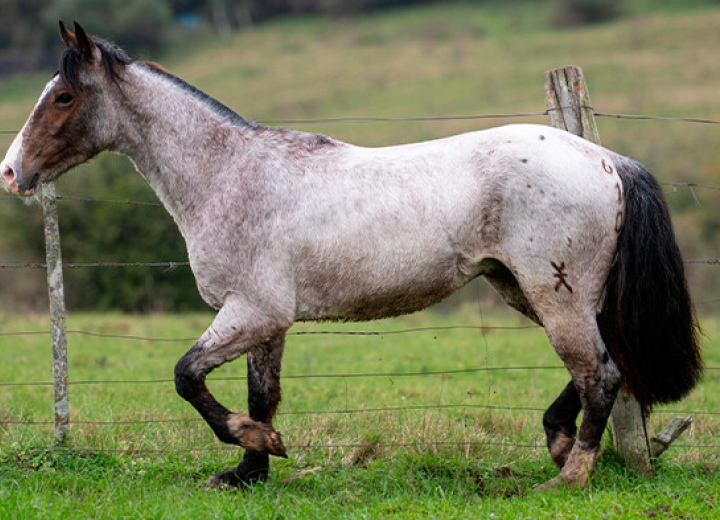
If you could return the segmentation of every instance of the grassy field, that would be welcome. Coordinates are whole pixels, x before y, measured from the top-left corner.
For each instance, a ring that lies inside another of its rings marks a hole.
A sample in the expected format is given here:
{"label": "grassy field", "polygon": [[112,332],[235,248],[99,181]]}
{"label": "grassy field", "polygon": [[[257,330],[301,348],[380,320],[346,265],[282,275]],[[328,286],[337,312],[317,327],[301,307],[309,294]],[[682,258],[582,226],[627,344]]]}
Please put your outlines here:
{"label": "grassy field", "polygon": [[[52,450],[52,427],[43,423],[52,420],[51,388],[43,386],[0,386],[0,515],[4,518],[331,518],[434,517],[471,518],[615,518],[654,516],[708,519],[720,505],[719,452],[716,439],[720,429],[720,378],[711,370],[693,394],[670,409],[695,411],[692,429],[661,459],[656,476],[645,478],[635,474],[618,461],[606,436],[605,451],[589,491],[563,491],[551,496],[535,495],[532,488],[556,474],[543,445],[541,412],[569,379],[540,329],[509,313],[480,308],[477,303],[447,315],[438,310],[399,319],[360,325],[302,325],[291,330],[284,362],[284,397],[277,423],[291,452],[288,460],[273,460],[273,474],[266,484],[244,494],[203,489],[205,478],[236,463],[239,451],[219,445],[191,408],[175,394],[171,380],[174,363],[211,320],[209,315],[167,316],[77,315],[69,319],[72,434],[67,448]],[[1,382],[43,382],[51,379],[47,336],[2,337],[6,358],[0,368]],[[220,400],[236,410],[245,409],[244,364],[241,360],[213,373],[210,387]],[[708,365],[720,366],[717,318],[702,321],[708,338],[705,348]],[[2,314],[2,331],[46,330],[45,317],[20,319]],[[180,340],[171,342],[85,336],[78,331]],[[365,336],[296,334],[309,331],[378,331],[381,335]],[[655,432],[673,416],[665,407],[652,416],[651,427]],[[513,370],[482,370],[515,366]]]}

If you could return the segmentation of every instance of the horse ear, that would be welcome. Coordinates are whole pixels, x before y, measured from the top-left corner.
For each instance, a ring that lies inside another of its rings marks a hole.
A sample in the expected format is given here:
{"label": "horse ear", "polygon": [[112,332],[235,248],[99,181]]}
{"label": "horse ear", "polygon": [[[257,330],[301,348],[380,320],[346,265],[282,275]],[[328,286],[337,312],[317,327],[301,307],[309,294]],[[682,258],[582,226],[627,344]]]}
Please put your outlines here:
{"label": "horse ear", "polygon": [[62,20],[59,21],[60,34],[63,41],[68,48],[74,43],[77,44],[77,40],[74,34],[71,33],[66,27]]}
{"label": "horse ear", "polygon": [[88,62],[94,61],[94,53],[95,45],[88,36],[85,32],[83,28],[75,20],[74,24],[75,30],[75,35],[79,49],[85,57]]}

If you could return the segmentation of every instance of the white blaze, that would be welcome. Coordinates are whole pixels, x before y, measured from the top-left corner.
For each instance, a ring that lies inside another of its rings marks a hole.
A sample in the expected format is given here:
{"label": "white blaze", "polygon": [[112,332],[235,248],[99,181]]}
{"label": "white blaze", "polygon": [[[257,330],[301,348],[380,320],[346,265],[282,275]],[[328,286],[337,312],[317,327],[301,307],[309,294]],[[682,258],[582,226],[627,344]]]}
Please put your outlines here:
{"label": "white blaze", "polygon": [[[5,156],[4,160],[0,164],[0,173],[5,179],[5,173],[10,167],[15,173],[16,179],[20,182],[23,178],[22,164],[23,152],[23,134],[27,124],[27,120],[13,141]],[[59,78],[56,76],[47,83],[28,120],[29,121],[34,112],[48,94]],[[7,178],[6,183],[7,186]]]}

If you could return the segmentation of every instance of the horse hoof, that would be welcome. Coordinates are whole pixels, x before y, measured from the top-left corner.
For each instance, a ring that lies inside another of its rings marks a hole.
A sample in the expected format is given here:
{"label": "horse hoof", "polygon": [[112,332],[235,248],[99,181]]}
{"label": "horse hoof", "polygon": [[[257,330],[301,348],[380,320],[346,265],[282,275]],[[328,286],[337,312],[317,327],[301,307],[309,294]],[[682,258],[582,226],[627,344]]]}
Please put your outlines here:
{"label": "horse hoof", "polygon": [[563,487],[564,483],[560,477],[558,476],[542,484],[536,486],[533,490],[536,493],[549,493],[554,494],[558,488]]}
{"label": "horse hoof", "polygon": [[230,470],[221,472],[210,477],[206,482],[204,487],[224,491],[235,491],[248,488],[258,483],[266,480],[268,475],[267,470],[260,469],[254,470],[249,468],[241,463],[240,467]]}
{"label": "horse hoof", "polygon": [[268,453],[281,458],[288,458],[286,450],[282,442],[281,433],[274,431],[268,435],[267,444],[267,449]]}
{"label": "horse hoof", "polygon": [[214,489],[222,491],[237,491],[238,487],[227,482],[221,480],[217,475],[213,475],[205,483],[204,487],[208,489]]}

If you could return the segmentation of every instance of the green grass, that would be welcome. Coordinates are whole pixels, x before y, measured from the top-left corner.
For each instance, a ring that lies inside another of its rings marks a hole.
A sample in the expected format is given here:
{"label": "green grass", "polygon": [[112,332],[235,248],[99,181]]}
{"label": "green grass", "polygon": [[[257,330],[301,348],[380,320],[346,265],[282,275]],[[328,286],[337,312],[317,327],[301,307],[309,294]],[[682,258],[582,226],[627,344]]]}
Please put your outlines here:
{"label": "green grass", "polygon": [[[544,448],[540,411],[484,408],[488,406],[544,409],[569,379],[564,369],[494,371],[403,377],[396,373],[454,371],[470,368],[520,366],[561,366],[539,328],[501,330],[446,329],[442,327],[479,326],[526,327],[527,321],[498,309],[480,309],[476,303],[449,314],[435,310],[400,319],[361,324],[303,324],[291,331],[381,331],[379,336],[290,335],[284,361],[283,403],[276,424],[289,447],[290,459],[274,461],[269,482],[246,493],[219,492],[202,487],[208,475],[236,464],[240,451],[219,445],[191,408],[175,394],[172,383],[70,385],[72,428],[66,448],[52,449],[52,428],[13,421],[51,421],[52,399],[50,388],[32,386],[0,387],[0,517],[33,518],[239,518],[381,518],[385,517],[520,518],[620,518],[645,516],[707,518],[719,507],[718,449],[687,447],[715,445],[720,426],[717,416],[696,414],[691,429],[663,456],[655,476],[644,478],[623,466],[605,438],[605,450],[589,491],[560,490],[556,495],[535,495],[532,488],[557,473]],[[69,318],[68,329],[110,334],[189,339],[175,344],[69,334],[69,381],[171,380],[174,363],[212,319],[208,314],[182,316],[75,315]],[[7,354],[0,371],[0,382],[50,381],[51,375],[46,335],[2,338]],[[236,410],[245,410],[244,363],[241,359],[214,372],[208,385],[220,400]],[[671,409],[720,411],[720,382],[716,371],[709,371],[700,386],[684,401]],[[720,366],[717,319],[702,320],[708,337],[705,344],[707,365]],[[1,315],[2,330],[46,330],[45,319]],[[186,420],[137,424],[99,424],[95,421],[169,420]],[[650,427],[655,431],[674,415],[654,413]],[[322,374],[347,374],[332,378],[296,378]],[[354,377],[350,374],[396,374],[378,377]],[[431,328],[397,335],[391,331]]]}

